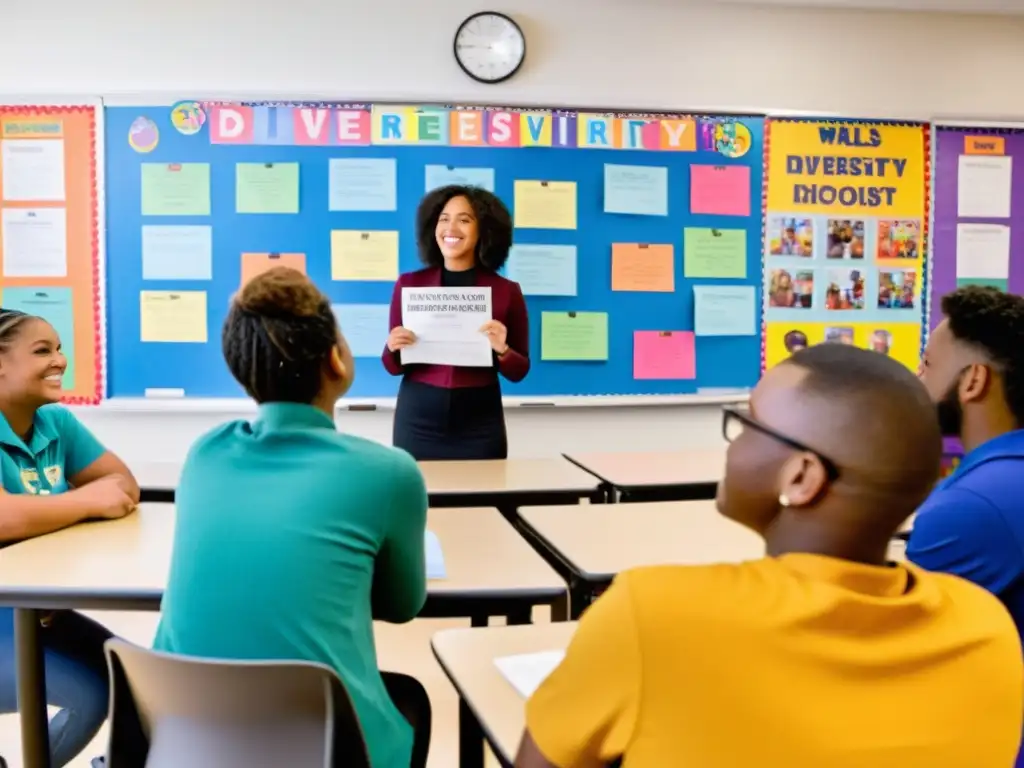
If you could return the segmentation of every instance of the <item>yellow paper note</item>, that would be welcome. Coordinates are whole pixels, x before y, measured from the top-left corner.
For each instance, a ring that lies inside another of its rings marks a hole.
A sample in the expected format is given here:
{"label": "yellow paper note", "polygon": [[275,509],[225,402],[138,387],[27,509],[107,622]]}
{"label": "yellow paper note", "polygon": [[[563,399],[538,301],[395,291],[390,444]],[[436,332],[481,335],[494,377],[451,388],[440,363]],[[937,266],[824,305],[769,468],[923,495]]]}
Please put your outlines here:
{"label": "yellow paper note", "polygon": [[339,281],[392,281],[398,278],[398,231],[333,230],[331,234],[331,261],[332,279]]}
{"label": "yellow paper note", "polygon": [[142,291],[140,295],[141,317],[141,342],[181,342],[204,343],[208,342],[207,295],[206,291]]}
{"label": "yellow paper note", "polygon": [[521,228],[571,230],[577,229],[577,182],[557,182],[517,180],[514,184],[514,227]]}

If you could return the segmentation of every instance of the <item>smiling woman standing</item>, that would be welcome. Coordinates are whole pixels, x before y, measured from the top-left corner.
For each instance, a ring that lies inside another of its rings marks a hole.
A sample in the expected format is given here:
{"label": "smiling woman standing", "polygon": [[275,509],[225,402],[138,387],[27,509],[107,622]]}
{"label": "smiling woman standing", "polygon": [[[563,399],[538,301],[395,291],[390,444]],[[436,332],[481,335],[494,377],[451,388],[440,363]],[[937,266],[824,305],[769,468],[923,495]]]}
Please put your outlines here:
{"label": "smiling woman standing", "polygon": [[[419,460],[500,459],[507,457],[507,439],[498,373],[514,383],[522,380],[530,370],[527,308],[519,285],[497,274],[508,257],[512,241],[512,221],[508,210],[494,194],[475,187],[447,186],[429,192],[421,202],[417,214],[418,249],[426,268],[402,275],[396,283],[390,307],[390,332],[382,357],[385,368],[394,375],[402,375],[393,428],[393,443]],[[491,287],[492,319],[481,327],[493,350],[491,367],[468,367],[426,364],[402,365],[401,350],[415,343],[415,334],[402,326],[402,291],[404,287]]]}

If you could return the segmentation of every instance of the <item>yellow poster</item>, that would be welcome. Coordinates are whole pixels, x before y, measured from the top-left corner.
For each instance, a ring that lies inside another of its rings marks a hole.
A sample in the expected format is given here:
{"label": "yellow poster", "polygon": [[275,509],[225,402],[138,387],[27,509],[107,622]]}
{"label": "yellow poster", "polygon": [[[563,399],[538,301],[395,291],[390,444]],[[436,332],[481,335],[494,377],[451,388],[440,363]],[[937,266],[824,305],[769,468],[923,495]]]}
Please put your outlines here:
{"label": "yellow poster", "polygon": [[923,314],[926,224],[925,127],[851,122],[818,122],[771,120],[768,162],[764,274],[766,335],[765,364],[770,368],[801,347],[821,343],[850,343],[886,354],[916,370],[920,359]]}

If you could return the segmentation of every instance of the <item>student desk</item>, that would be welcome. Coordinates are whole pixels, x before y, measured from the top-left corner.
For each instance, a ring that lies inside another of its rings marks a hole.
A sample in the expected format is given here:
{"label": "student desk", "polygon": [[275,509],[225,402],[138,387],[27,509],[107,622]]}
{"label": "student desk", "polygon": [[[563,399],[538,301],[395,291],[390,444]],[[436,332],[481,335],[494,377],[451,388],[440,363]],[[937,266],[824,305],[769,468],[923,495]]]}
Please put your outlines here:
{"label": "student desk", "polygon": [[525,725],[525,701],[494,664],[495,659],[505,656],[564,649],[568,644],[576,627],[574,622],[524,627],[495,627],[484,629],[448,630],[437,633],[431,643],[435,656],[459,695],[459,720],[460,768],[482,768],[484,763],[483,740],[488,741],[503,767],[511,768]]}
{"label": "student desk", "polygon": [[[49,768],[44,673],[37,629],[40,611],[61,609],[96,610],[159,610],[171,558],[175,518],[173,505],[146,504],[136,513],[120,520],[81,524],[0,550],[0,605],[16,607],[15,619],[19,707],[22,719],[25,768]],[[444,551],[447,579],[429,582],[427,603],[421,617],[471,617],[474,626],[484,625],[490,615],[507,615],[510,623],[528,623],[533,605],[550,604],[554,620],[566,618],[566,583],[539,557],[495,509],[431,509],[428,515],[428,527],[436,533]]]}
{"label": "student desk", "polygon": [[712,501],[688,501],[602,505],[529,507],[519,509],[520,527],[524,535],[569,583],[571,616],[576,619],[619,572],[638,566],[665,564],[684,564],[691,565],[741,561],[763,557],[766,545],[758,535],[718,514]]}
{"label": "student desk", "polygon": [[607,490],[611,499],[626,502],[649,501],[678,501],[714,499],[718,483],[724,475],[725,449],[713,449],[663,452],[615,453],[585,453],[565,455],[567,459],[599,479]]}

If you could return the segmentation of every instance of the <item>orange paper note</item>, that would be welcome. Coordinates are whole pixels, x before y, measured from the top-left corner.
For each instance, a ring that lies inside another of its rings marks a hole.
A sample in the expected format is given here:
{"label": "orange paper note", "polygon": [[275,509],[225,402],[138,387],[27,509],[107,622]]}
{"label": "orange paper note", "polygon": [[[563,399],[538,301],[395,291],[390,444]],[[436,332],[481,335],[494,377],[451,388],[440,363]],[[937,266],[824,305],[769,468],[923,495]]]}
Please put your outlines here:
{"label": "orange paper note", "polygon": [[964,136],[965,150],[964,154],[971,155],[988,155],[1001,156],[1005,154],[1005,138],[996,136]]}
{"label": "orange paper note", "polygon": [[674,291],[674,247],[668,244],[647,244],[617,243],[612,246],[612,291],[669,292]]}
{"label": "orange paper note", "polygon": [[695,343],[694,333],[689,331],[636,331],[634,335],[634,380],[691,380],[696,378]]}
{"label": "orange paper note", "polygon": [[288,267],[306,275],[306,259],[305,254],[297,253],[243,253],[241,264],[241,286],[245,285],[256,276],[277,266]]}

